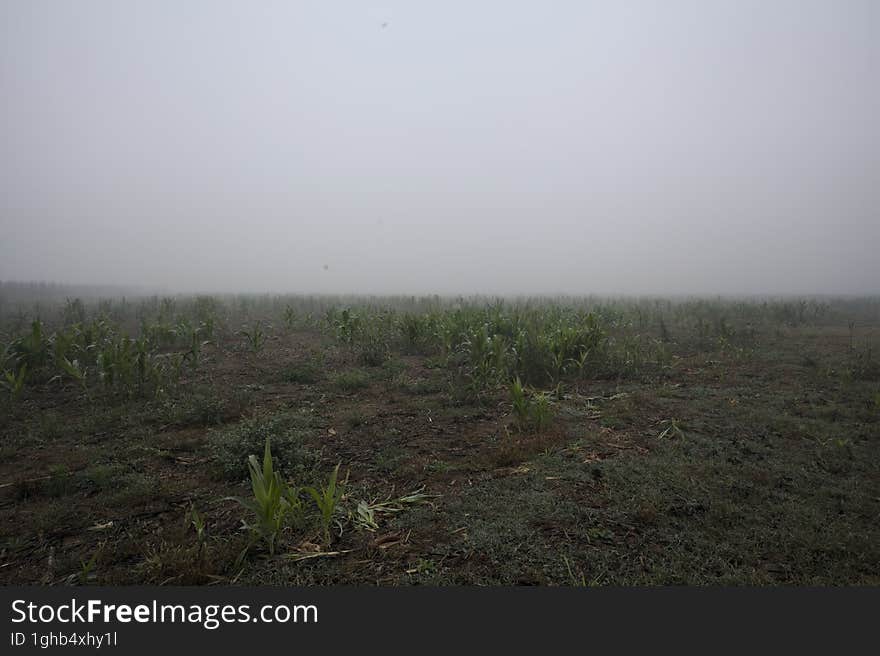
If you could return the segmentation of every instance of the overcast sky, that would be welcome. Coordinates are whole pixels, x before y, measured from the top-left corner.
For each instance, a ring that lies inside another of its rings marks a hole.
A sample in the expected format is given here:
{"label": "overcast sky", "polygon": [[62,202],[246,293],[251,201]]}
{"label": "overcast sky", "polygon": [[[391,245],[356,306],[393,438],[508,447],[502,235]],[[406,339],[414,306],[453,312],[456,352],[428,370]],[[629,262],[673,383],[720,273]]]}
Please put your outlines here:
{"label": "overcast sky", "polygon": [[0,278],[159,286],[176,291],[251,291],[453,293],[880,293],[880,1],[835,0],[627,1],[314,2],[68,1],[2,0],[0,18]]}

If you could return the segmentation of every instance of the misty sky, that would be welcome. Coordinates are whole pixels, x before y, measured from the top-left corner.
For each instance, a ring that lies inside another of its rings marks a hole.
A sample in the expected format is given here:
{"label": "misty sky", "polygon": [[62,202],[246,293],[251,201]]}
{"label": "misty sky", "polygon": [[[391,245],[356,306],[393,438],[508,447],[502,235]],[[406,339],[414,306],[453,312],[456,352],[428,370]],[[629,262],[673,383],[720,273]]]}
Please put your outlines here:
{"label": "misty sky", "polygon": [[174,291],[256,291],[394,293],[880,293],[880,1],[634,1],[318,2],[66,1],[2,0],[0,18],[0,278],[158,286]]}

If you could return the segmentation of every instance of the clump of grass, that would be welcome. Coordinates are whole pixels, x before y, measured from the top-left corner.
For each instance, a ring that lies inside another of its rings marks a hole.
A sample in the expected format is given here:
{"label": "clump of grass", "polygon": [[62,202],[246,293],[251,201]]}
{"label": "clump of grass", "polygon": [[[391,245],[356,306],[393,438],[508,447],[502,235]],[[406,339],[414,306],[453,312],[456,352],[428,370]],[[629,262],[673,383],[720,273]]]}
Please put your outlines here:
{"label": "clump of grass", "polygon": [[390,381],[390,388],[399,390],[408,394],[415,395],[428,395],[440,392],[444,389],[444,383],[441,381],[423,378],[413,378],[402,372]]}
{"label": "clump of grass", "polygon": [[399,469],[406,459],[406,452],[398,446],[392,444],[379,449],[374,456],[374,463],[377,469],[383,472],[391,472]]}
{"label": "clump of grass", "polygon": [[60,414],[54,411],[44,411],[38,416],[34,430],[42,440],[53,440],[65,434],[69,427],[65,422]]}
{"label": "clump of grass", "polygon": [[854,380],[871,381],[876,381],[880,380],[880,362],[874,357],[872,347],[868,344],[864,350],[853,351],[851,354],[851,360],[848,371],[849,376]]}
{"label": "clump of grass", "polygon": [[380,374],[381,378],[393,384],[398,379],[405,374],[406,368],[405,362],[397,358],[390,358],[383,363]]}
{"label": "clump of grass", "polygon": [[228,396],[221,396],[218,391],[208,388],[200,389],[176,399],[164,399],[159,406],[159,415],[163,423],[173,424],[183,426],[207,426],[218,425],[235,418],[241,416],[248,404],[250,393],[246,390],[237,390]]}
{"label": "clump of grass", "polygon": [[668,420],[664,420],[661,424],[666,426],[658,435],[658,439],[669,438],[667,439],[677,438],[684,438],[685,434],[680,425],[680,423],[677,419],[673,418]]}
{"label": "clump of grass", "polygon": [[119,487],[118,482],[125,473],[122,465],[99,464],[95,464],[84,470],[80,475],[81,479],[91,486],[103,492],[110,491]]}
{"label": "clump of grass", "polygon": [[365,388],[369,385],[370,379],[369,375],[365,372],[361,370],[352,370],[338,373],[333,380],[333,385],[339,390],[345,392],[353,392]]}
{"label": "clump of grass", "polygon": [[317,364],[311,361],[293,364],[284,369],[281,375],[283,382],[302,384],[313,384],[318,382],[322,376],[321,370]]}
{"label": "clump of grass", "polygon": [[572,563],[567,556],[563,555],[562,559],[565,565],[568,577],[568,584],[572,587],[591,587],[599,585],[601,574],[592,580],[588,580],[582,570],[575,571],[572,566]]}
{"label": "clump of grass", "polygon": [[232,426],[213,431],[208,437],[208,447],[222,475],[227,478],[234,479],[241,477],[241,462],[247,460],[250,455],[260,450],[267,439],[272,438],[275,451],[275,461],[287,471],[301,474],[309,471],[317,464],[318,454],[304,446],[303,438],[309,423],[307,418],[293,413],[283,413],[275,416],[259,416],[243,420]]}
{"label": "clump of grass", "polygon": [[359,411],[355,410],[345,415],[344,420],[345,423],[348,428],[356,428],[366,423],[367,419],[365,415]]}
{"label": "clump of grass", "polygon": [[56,465],[50,468],[50,477],[44,482],[43,487],[44,492],[47,496],[54,497],[60,497],[68,495],[75,491],[76,487],[76,479],[71,473],[68,467],[64,465]]}
{"label": "clump of grass", "polygon": [[390,346],[386,337],[378,331],[372,331],[361,336],[358,346],[358,356],[360,360],[364,365],[372,367],[381,366],[390,356]]}
{"label": "clump of grass", "polygon": [[[167,534],[160,544],[148,546],[142,560],[136,567],[145,582],[158,585],[174,584],[179,585],[195,585],[227,580],[218,575],[232,568],[243,547],[241,538],[233,540],[209,540],[207,533],[207,520],[203,514],[199,513],[197,521],[188,511],[186,524],[177,531],[172,531]],[[195,542],[191,538],[191,530],[195,532]]]}
{"label": "clump of grass", "polygon": [[204,393],[195,393],[183,407],[180,419],[186,424],[197,425],[218,425],[223,423],[226,412],[226,404],[224,400],[218,396]]}
{"label": "clump of grass", "polygon": [[112,481],[112,488],[104,488],[103,490],[108,505],[118,507],[130,507],[144,505],[162,496],[165,491],[160,479],[137,472],[126,472]]}

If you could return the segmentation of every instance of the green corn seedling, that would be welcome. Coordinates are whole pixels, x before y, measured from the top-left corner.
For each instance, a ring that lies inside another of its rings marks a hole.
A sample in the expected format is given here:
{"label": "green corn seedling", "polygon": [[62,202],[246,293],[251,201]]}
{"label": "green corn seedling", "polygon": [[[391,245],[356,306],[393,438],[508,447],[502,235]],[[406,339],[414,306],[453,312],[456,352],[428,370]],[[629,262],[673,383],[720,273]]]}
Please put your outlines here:
{"label": "green corn seedling", "polygon": [[278,539],[291,513],[297,512],[302,508],[298,496],[298,491],[288,486],[279,472],[274,469],[271,453],[269,437],[266,439],[262,468],[254,455],[249,456],[248,465],[253,495],[253,499],[245,499],[238,497],[228,497],[254,513],[253,522],[243,521],[244,527],[266,542],[270,555],[274,555]]}
{"label": "green corn seedling", "polygon": [[335,512],[342,495],[342,487],[337,482],[340,465],[338,463],[330,475],[327,485],[319,490],[314,487],[307,487],[303,490],[310,495],[314,501],[320,513],[321,525],[325,543],[328,547],[331,542],[330,526]]}
{"label": "green corn seedling", "polygon": [[190,343],[189,348],[184,357],[188,359],[193,369],[197,368],[199,363],[202,345],[200,340],[196,331],[192,331],[190,338]]}
{"label": "green corn seedling", "polygon": [[13,401],[17,400],[24,388],[28,368],[27,364],[23,364],[17,371],[8,371],[4,372],[4,379],[0,380],[0,384],[8,391]]}
{"label": "green corn seedling", "polygon": [[284,310],[283,317],[285,326],[288,331],[292,330],[295,324],[296,314],[293,308],[289,305],[287,305]]}
{"label": "green corn seedling", "polygon": [[88,561],[80,560],[80,570],[78,574],[79,581],[81,585],[87,585],[94,577],[94,572],[104,547],[106,543],[102,542],[91,556]]}
{"label": "green corn seedling", "polygon": [[198,550],[197,558],[200,563],[204,560],[204,555],[207,539],[206,521],[204,516],[197,511],[195,504],[191,504],[190,510],[187,516],[188,524],[192,526],[196,534]]}
{"label": "green corn seedling", "polygon": [[14,360],[19,366],[26,365],[31,372],[36,371],[42,367],[48,362],[50,357],[49,342],[44,338],[42,323],[38,318],[32,322],[30,333],[13,341],[8,349]]}
{"label": "green corn seedling", "polygon": [[213,339],[215,330],[215,318],[212,316],[208,316],[201,321],[197,330],[201,335],[209,340]]}
{"label": "green corn seedling", "polygon": [[65,357],[56,363],[62,371],[79,384],[83,391],[87,389],[86,382],[86,369],[76,360],[69,360]]}
{"label": "green corn seedling", "polygon": [[586,373],[587,366],[591,351],[589,348],[584,348],[577,357],[572,360],[577,370],[578,375],[583,378]]}
{"label": "green corn seedling", "polygon": [[527,425],[529,417],[529,405],[524,388],[519,378],[520,377],[516,377],[510,387],[510,396],[516,422],[517,426],[521,429]]}
{"label": "green corn seedling", "polygon": [[244,330],[240,331],[240,334],[245,337],[246,342],[251,351],[255,353],[261,352],[265,345],[266,339],[266,334],[260,322],[255,322],[251,330]]}
{"label": "green corn seedling", "polygon": [[529,414],[531,423],[533,427],[537,432],[541,432],[548,427],[552,419],[552,409],[550,404],[549,395],[543,393],[535,396],[530,405]]}

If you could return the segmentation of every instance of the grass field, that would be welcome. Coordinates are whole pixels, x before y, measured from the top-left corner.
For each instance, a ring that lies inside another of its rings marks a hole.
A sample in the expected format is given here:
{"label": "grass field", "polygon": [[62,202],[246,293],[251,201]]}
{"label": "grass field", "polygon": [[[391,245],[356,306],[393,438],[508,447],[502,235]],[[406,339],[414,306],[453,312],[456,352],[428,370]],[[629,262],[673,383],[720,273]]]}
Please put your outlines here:
{"label": "grass field", "polygon": [[583,585],[682,584],[880,584],[880,299],[531,299],[351,298],[275,296],[182,297],[28,302],[19,298],[0,304],[0,584],[498,584]]}

